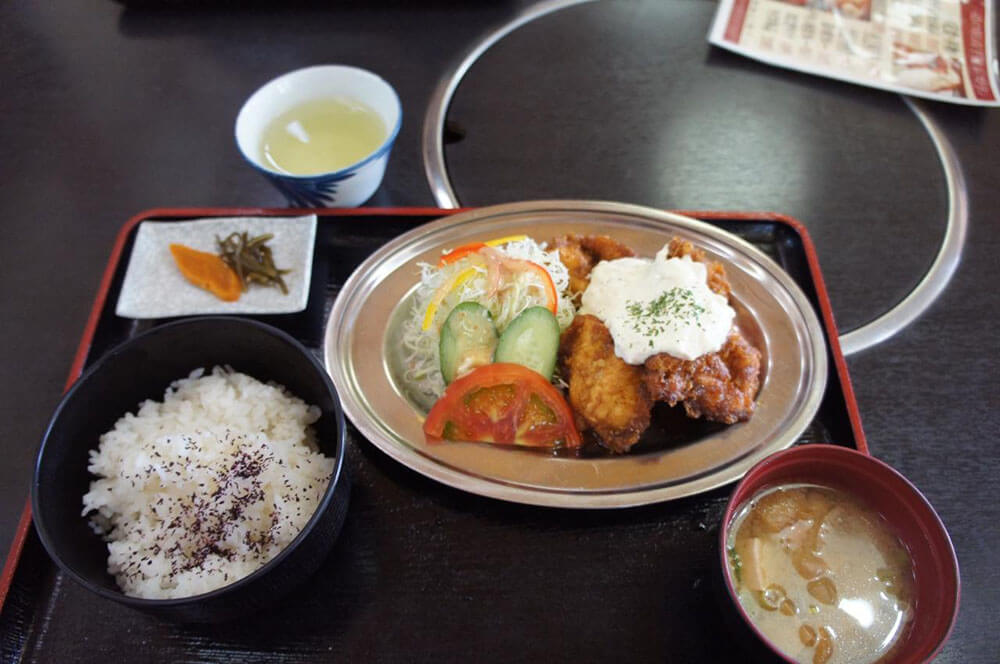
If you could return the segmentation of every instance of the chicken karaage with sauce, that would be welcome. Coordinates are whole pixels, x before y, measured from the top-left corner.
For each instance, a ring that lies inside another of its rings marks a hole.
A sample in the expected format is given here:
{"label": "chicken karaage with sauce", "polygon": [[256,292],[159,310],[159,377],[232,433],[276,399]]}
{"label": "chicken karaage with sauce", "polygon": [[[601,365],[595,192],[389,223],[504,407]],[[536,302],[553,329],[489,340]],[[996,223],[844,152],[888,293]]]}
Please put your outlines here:
{"label": "chicken karaage with sauce", "polygon": [[580,295],[584,292],[589,284],[589,276],[593,267],[600,261],[635,256],[635,252],[625,245],[607,236],[599,235],[581,236],[567,235],[556,238],[553,245],[557,248],[561,262],[567,267],[570,277],[569,288],[578,303]]}
{"label": "chicken karaage with sauce", "polygon": [[[649,425],[653,403],[660,400],[672,406],[682,404],[689,417],[731,424],[749,419],[755,408],[755,399],[760,386],[761,354],[734,325],[720,350],[687,360],[662,353],[649,357],[643,365],[630,365],[615,354],[613,337],[605,324],[593,315],[580,314],[562,335],[559,352],[560,372],[569,387],[569,401],[576,414],[580,428],[592,430],[604,446],[615,452],[624,453],[636,443]],[[606,236],[568,236],[556,238],[554,243],[571,274],[571,288],[580,294],[588,286],[591,269],[600,261],[634,255],[631,249]],[[705,264],[707,285],[713,291],[727,298],[731,297],[731,288],[721,263],[707,260],[704,252],[685,240],[673,238],[668,247],[668,258],[685,257]]]}
{"label": "chicken karaage with sauce", "polygon": [[615,354],[612,335],[602,321],[594,316],[583,314],[575,317],[569,328],[563,333],[560,341],[559,356],[562,377],[569,385],[569,402],[576,415],[578,427],[582,430],[593,430],[604,446],[616,452],[625,452],[638,441],[641,435],[649,426],[652,404],[642,377],[642,368],[628,364]]}

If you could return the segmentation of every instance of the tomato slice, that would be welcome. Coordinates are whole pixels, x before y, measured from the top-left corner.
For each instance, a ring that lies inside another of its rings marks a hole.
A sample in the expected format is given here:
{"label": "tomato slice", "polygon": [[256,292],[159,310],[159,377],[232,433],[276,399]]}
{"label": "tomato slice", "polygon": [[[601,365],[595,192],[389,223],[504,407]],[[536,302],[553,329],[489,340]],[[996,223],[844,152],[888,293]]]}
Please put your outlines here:
{"label": "tomato slice", "polygon": [[582,439],[575,425],[572,412],[559,390],[538,373],[521,365],[506,363],[496,363],[480,367],[451,383],[429,413],[423,428],[427,442],[456,441],[481,442],[541,447],[580,447]]}

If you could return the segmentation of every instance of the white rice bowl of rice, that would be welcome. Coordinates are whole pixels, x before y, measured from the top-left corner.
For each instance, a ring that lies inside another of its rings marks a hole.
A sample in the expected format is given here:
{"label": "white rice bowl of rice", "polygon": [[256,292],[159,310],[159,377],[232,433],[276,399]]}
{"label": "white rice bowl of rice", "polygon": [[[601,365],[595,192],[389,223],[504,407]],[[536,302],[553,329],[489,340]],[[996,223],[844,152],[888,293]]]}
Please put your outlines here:
{"label": "white rice bowl of rice", "polygon": [[335,463],[317,450],[311,426],[320,412],[277,385],[268,385],[225,367],[215,367],[208,375],[200,368],[170,386],[162,401],[145,400],[135,414],[125,414],[90,453],[89,472],[98,477],[83,498],[83,516],[90,516],[95,531],[107,540],[109,552],[108,570],[126,595],[151,599],[187,597],[215,590],[255,572],[292,541],[312,515],[330,479]]}
{"label": "white rice bowl of rice", "polygon": [[99,594],[143,610],[184,621],[218,621],[264,608],[318,569],[338,536],[346,511],[350,486],[343,470],[344,422],[334,388],[324,369],[306,348],[282,331],[249,319],[206,317],[162,325],[109,351],[75,383],[56,410],[40,450],[32,492],[34,518],[41,540],[56,562],[79,582]]}

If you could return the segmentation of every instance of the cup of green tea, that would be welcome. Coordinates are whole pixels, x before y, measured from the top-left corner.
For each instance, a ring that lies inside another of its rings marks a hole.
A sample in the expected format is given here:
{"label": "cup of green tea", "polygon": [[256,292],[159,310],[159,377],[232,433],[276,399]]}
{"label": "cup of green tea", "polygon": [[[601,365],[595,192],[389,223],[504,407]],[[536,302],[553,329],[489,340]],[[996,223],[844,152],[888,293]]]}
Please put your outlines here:
{"label": "cup of green tea", "polygon": [[340,65],[325,65],[296,70],[271,80],[251,95],[239,112],[235,126],[236,143],[244,158],[278,187],[292,207],[355,207],[367,201],[380,185],[391,149],[401,124],[401,105],[395,90],[380,77],[363,69]]}

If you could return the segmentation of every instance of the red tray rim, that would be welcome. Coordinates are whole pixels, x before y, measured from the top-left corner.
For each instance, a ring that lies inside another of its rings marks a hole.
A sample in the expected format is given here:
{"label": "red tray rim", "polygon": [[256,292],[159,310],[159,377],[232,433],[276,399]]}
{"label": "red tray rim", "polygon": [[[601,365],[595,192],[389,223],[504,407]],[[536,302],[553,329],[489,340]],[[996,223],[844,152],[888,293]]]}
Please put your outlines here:
{"label": "red tray rim", "polygon": [[[469,208],[448,209],[432,207],[310,208],[183,207],[179,208],[151,208],[138,213],[125,222],[117,234],[64,386],[65,393],[81,374],[115,273],[122,257],[129,236],[135,226],[147,219],[162,217],[279,216],[298,216],[315,213],[318,217],[354,217],[445,216],[473,209]],[[836,324],[814,244],[804,224],[791,216],[773,212],[702,210],[670,210],[675,213],[703,220],[771,221],[788,226],[798,234],[802,241],[837,374],[841,384],[857,449],[866,455],[870,453],[862,427],[855,394],[840,345]],[[30,496],[26,501],[0,577],[0,611],[2,611],[31,525]]]}

